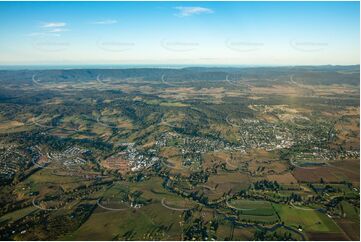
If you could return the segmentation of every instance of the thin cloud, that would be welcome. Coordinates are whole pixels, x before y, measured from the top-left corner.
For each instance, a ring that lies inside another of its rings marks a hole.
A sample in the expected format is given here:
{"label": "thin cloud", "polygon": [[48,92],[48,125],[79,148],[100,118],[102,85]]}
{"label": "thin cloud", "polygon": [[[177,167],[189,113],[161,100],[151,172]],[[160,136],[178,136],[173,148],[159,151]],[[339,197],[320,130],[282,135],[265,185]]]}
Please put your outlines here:
{"label": "thin cloud", "polygon": [[211,9],[202,7],[185,7],[179,6],[174,8],[179,11],[176,15],[176,16],[185,17],[193,15],[206,14],[210,14],[215,12]]}
{"label": "thin cloud", "polygon": [[64,22],[48,22],[46,23],[45,23],[41,26],[44,28],[54,28],[65,27],[66,25],[66,23]]}
{"label": "thin cloud", "polygon": [[60,37],[60,34],[56,33],[42,32],[34,32],[29,34],[28,35],[28,36],[33,37],[38,37],[36,36],[41,37]]}
{"label": "thin cloud", "polygon": [[67,24],[64,22],[45,22],[47,23],[43,23],[40,27],[41,27],[41,31],[39,32],[33,32],[27,35],[30,36],[51,36],[60,37],[60,35],[62,32],[66,32],[70,30],[65,28],[64,28]]}
{"label": "thin cloud", "polygon": [[119,22],[117,20],[109,19],[107,20],[96,21],[91,24],[95,24],[106,25],[115,24]]}
{"label": "thin cloud", "polygon": [[52,33],[57,33],[70,31],[68,29],[60,28],[55,28],[50,30],[47,32]]}

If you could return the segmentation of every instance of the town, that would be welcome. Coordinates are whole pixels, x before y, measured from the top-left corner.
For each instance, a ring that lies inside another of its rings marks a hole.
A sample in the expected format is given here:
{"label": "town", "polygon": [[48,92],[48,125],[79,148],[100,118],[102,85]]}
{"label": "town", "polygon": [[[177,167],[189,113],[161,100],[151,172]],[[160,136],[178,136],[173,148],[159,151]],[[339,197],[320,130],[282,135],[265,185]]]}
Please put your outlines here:
{"label": "town", "polygon": [[[348,85],[321,83],[307,78],[308,68],[295,68],[292,74],[287,68],[271,67],[262,69],[253,68],[227,69],[179,69],[63,70],[61,76],[54,70],[11,72],[19,80],[28,80],[27,84],[11,82],[7,71],[0,71],[0,81],[9,94],[16,94],[18,89],[30,95],[0,101],[0,176],[1,181],[0,238],[4,240],[328,240],[359,240],[359,206],[360,189],[359,184],[359,85],[351,78]],[[311,69],[321,80],[324,76],[349,77],[359,73],[359,66]],[[255,79],[254,71],[261,71],[272,79]],[[99,82],[99,75],[109,77]],[[242,74],[238,80],[235,70]],[[295,83],[302,83],[302,91]],[[313,89],[312,93],[303,90]]]}

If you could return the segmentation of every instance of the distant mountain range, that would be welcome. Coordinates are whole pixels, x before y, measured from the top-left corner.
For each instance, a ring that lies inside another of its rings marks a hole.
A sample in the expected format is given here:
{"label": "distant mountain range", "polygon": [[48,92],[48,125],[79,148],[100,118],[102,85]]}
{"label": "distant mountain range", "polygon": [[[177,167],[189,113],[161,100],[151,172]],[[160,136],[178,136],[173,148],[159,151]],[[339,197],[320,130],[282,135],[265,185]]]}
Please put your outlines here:
{"label": "distant mountain range", "polygon": [[167,82],[186,81],[208,81],[224,80],[229,76],[240,79],[252,81],[259,81],[281,82],[279,83],[289,82],[291,75],[296,76],[301,82],[311,84],[321,84],[326,85],[340,83],[344,84],[359,85],[360,79],[360,65],[344,66],[337,66],[327,65],[325,66],[297,66],[275,67],[196,67],[174,68],[121,68],[117,69],[101,68],[81,69],[83,68],[65,69],[57,69],[29,70],[31,69],[16,70],[9,68],[9,70],[0,70],[0,82],[10,84],[31,83],[33,76],[47,82],[84,82],[96,80],[98,77],[115,79],[136,78],[146,81],[159,81],[166,75]]}

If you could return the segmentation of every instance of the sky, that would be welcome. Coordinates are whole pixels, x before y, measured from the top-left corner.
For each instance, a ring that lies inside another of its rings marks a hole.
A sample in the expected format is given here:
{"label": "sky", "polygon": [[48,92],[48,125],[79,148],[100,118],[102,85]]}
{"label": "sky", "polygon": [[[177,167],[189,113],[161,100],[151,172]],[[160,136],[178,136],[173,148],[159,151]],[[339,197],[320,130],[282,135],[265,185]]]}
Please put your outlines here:
{"label": "sky", "polygon": [[340,65],[359,64],[360,54],[360,2],[0,2],[0,65],[71,65],[88,64],[92,65],[123,64],[146,65],[276,65],[317,65],[334,64]]}

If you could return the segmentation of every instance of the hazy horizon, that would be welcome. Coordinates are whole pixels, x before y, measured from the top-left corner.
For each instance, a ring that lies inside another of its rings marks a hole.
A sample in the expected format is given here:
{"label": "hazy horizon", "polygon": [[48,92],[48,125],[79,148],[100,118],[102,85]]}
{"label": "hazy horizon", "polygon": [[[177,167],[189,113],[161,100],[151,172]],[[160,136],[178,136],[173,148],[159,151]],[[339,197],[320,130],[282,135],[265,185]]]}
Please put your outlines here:
{"label": "hazy horizon", "polygon": [[300,65],[352,65],[359,64],[360,41],[359,34],[359,2],[135,2],[60,2],[0,2],[0,9],[2,10],[0,35],[1,65],[156,65],[216,65],[229,66],[238,65],[277,66]]}
{"label": "hazy horizon", "polygon": [[228,65],[216,64],[212,65],[208,64],[193,64],[195,65],[177,64],[170,65],[164,64],[157,65],[149,64],[114,64],[110,65],[106,64],[102,64],[96,65],[97,64],[69,65],[40,65],[36,64],[30,65],[24,65],[20,64],[18,65],[0,65],[0,70],[58,70],[81,69],[139,69],[144,68],[167,69],[172,69],[195,68],[266,68],[299,67],[320,67],[331,66],[329,67],[338,66],[346,67],[351,66],[360,66],[360,64],[348,65],[330,65],[332,64],[324,65],[260,65]]}

